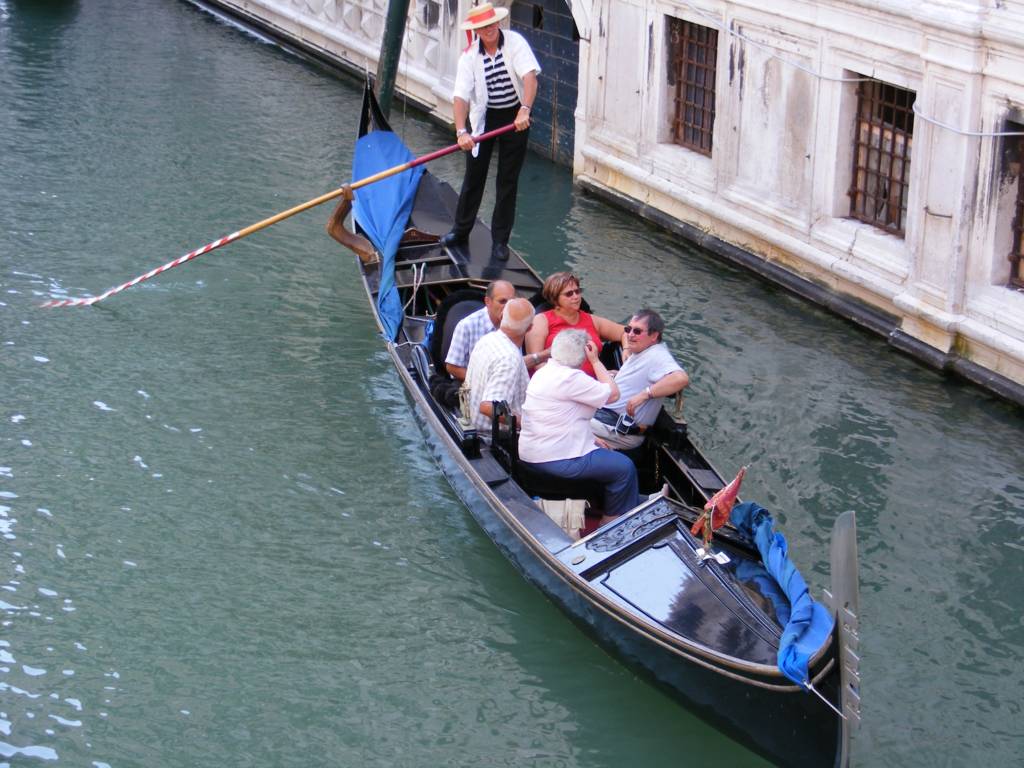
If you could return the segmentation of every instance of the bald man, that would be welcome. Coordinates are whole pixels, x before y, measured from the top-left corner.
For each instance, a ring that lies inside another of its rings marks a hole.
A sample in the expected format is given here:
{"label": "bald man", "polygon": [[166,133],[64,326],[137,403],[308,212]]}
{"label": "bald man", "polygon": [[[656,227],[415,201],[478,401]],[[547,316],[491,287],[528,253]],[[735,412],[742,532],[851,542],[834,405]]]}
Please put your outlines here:
{"label": "bald man", "polygon": [[496,280],[488,286],[484,300],[484,307],[462,319],[455,327],[445,362],[445,368],[452,377],[460,381],[465,380],[468,363],[472,351],[478,341],[485,335],[499,328],[504,307],[515,295],[515,287],[506,280]]}
{"label": "bald man", "polygon": [[465,380],[470,390],[470,410],[475,428],[486,436],[491,434],[493,401],[506,401],[513,414],[520,415],[525,397],[529,376],[522,352],[522,344],[534,318],[534,308],[528,300],[514,297],[506,303],[502,315],[499,329],[482,337],[471,354]]}

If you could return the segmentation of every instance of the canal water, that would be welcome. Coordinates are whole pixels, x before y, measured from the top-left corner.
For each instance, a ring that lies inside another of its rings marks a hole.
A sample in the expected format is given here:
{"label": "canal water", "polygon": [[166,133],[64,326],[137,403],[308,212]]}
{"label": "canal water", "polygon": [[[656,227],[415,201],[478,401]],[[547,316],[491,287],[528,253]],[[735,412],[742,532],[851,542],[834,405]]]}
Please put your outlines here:
{"label": "canal water", "polygon": [[[328,209],[306,213],[87,309],[39,310],[46,298],[95,294],[214,239],[339,186],[348,177],[360,88],[180,0],[0,1],[0,764],[87,766],[650,766],[761,765],[755,756],[708,728],[603,652],[517,575],[473,522],[429,459],[371,319],[353,261],[322,232]],[[568,172],[531,156],[523,174],[516,246],[544,273],[567,266],[580,272],[589,302],[615,319],[646,303],[668,318],[667,339],[690,371],[689,421],[702,446],[724,474],[750,464],[743,494],[774,510],[814,591],[828,584],[827,544],[833,518],[848,508],[858,513],[861,570],[864,722],[855,743],[855,765],[1012,765],[1024,754],[1024,620],[1024,421],[1021,411],[915,364],[872,336],[574,190]],[[451,143],[451,134],[396,106],[393,122],[417,154]],[[437,160],[432,170],[457,184],[461,160]]]}

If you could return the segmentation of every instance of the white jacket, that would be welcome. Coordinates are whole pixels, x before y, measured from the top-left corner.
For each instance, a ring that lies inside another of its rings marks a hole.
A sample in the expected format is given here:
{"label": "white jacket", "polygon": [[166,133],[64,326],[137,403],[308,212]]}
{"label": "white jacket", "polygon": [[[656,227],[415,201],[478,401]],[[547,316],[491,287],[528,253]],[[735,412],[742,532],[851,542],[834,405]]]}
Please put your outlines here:
{"label": "white jacket", "polygon": [[[469,103],[470,134],[475,137],[486,132],[485,121],[487,102],[487,89],[484,71],[484,55],[480,52],[481,44],[478,38],[474,38],[473,42],[459,57],[453,96]],[[520,103],[523,97],[523,77],[530,72],[540,73],[541,69],[538,62],[525,38],[517,32],[509,30],[501,30],[503,60]],[[478,146],[473,147],[473,156],[478,154]]]}

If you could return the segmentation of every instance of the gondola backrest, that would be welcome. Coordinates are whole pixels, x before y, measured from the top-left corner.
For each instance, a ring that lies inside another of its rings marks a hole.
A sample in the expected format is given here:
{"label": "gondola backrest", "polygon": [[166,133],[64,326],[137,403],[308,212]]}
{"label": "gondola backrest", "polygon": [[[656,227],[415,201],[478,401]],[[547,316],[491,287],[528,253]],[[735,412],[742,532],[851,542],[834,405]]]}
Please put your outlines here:
{"label": "gondola backrest", "polygon": [[426,352],[422,346],[417,344],[412,346],[411,354],[411,358],[414,370],[421,381],[425,383],[429,382],[431,374],[429,361]]}
{"label": "gondola backrest", "polygon": [[[514,480],[518,480],[518,424],[516,415],[510,411],[506,401],[494,401],[492,405],[492,425],[491,440],[492,452],[498,461]],[[502,429],[501,420],[504,419],[506,427]]]}
{"label": "gondola backrest", "polygon": [[484,306],[483,300],[484,291],[476,289],[461,289],[450,294],[444,299],[439,307],[435,318],[434,331],[431,340],[431,352],[437,372],[445,371],[445,362],[456,325],[463,319]]}

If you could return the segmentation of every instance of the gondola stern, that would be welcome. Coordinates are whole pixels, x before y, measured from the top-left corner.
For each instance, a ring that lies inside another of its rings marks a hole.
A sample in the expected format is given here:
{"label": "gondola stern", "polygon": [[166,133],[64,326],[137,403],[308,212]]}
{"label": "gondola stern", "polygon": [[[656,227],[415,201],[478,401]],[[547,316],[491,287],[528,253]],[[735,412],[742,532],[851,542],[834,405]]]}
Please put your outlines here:
{"label": "gondola stern", "polygon": [[373,89],[373,80],[369,75],[365,81],[358,136],[361,137],[374,130],[392,131],[388,121],[380,107]]}
{"label": "gondola stern", "polygon": [[835,636],[840,676],[839,706],[844,716],[841,725],[836,766],[842,768],[849,765],[852,735],[859,726],[861,718],[859,660],[859,571],[856,535],[856,514],[853,510],[842,513],[836,520],[833,527],[830,554],[831,576],[831,589],[824,592],[825,601],[835,617]]}

